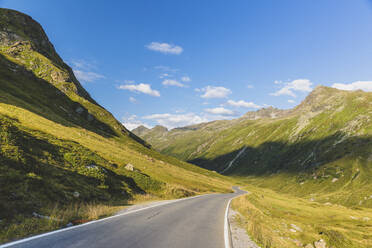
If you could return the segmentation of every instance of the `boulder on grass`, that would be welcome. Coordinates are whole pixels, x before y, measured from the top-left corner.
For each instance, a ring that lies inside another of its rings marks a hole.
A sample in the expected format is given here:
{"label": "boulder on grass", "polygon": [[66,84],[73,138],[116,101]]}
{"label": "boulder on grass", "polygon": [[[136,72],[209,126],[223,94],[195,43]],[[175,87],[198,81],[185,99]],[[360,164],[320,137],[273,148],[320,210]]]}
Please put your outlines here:
{"label": "boulder on grass", "polygon": [[125,169],[129,171],[134,171],[134,166],[131,164],[129,163],[125,165]]}
{"label": "boulder on grass", "polygon": [[322,239],[319,240],[315,242],[314,241],[315,248],[326,248],[326,242]]}

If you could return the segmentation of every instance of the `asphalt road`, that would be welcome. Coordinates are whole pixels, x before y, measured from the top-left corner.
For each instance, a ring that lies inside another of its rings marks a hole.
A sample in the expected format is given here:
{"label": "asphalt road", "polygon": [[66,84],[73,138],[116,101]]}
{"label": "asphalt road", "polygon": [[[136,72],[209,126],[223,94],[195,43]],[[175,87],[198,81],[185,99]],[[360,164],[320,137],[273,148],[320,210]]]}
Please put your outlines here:
{"label": "asphalt road", "polygon": [[86,247],[93,248],[97,247],[118,248],[203,248],[221,248],[225,247],[224,234],[224,217],[227,204],[230,199],[245,192],[235,188],[235,193],[227,194],[212,194],[171,202],[164,205],[156,206],[133,212],[130,211],[124,214],[88,224],[64,229],[61,231],[49,234],[9,246],[10,247],[46,248],[59,247],[79,248]]}

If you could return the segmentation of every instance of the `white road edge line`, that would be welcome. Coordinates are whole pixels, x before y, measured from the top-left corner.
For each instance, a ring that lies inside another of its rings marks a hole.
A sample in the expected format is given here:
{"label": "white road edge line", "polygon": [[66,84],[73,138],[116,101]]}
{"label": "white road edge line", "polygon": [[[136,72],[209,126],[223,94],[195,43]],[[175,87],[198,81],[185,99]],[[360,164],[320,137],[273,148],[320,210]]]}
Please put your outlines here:
{"label": "white road edge line", "polygon": [[114,218],[138,212],[148,209],[156,207],[170,204],[185,200],[192,199],[204,196],[210,195],[212,194],[204,194],[206,195],[201,195],[190,197],[174,200],[170,202],[165,202],[150,206],[130,211],[120,214],[97,220],[92,221],[82,224],[53,231],[23,239],[16,241],[11,242],[1,245],[0,244],[0,248],[4,248],[23,243],[36,239],[51,235],[62,232],[82,227],[88,225],[96,223],[101,222]]}
{"label": "white road edge line", "polygon": [[228,221],[228,215],[230,204],[233,198],[232,198],[228,201],[227,206],[225,211],[224,226],[224,234],[225,248],[230,248],[230,232],[229,228],[230,229]]}
{"label": "white road edge line", "polygon": [[245,194],[241,194],[232,198],[228,201],[227,206],[225,211],[224,226],[224,234],[225,248],[233,248],[233,245],[231,243],[232,240],[230,236],[230,227],[229,223],[228,216],[230,205],[232,200]]}

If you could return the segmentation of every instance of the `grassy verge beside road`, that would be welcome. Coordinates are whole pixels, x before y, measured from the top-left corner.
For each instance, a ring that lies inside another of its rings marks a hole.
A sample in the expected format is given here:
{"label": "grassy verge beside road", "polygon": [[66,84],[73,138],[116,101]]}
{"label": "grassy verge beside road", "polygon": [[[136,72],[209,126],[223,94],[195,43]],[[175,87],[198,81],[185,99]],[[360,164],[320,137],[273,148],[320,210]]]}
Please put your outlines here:
{"label": "grassy verge beside road", "polygon": [[304,247],[309,244],[313,245],[320,240],[324,240],[328,247],[347,248],[353,248],[372,247],[372,210],[367,208],[358,207],[350,208],[335,204],[314,202],[309,199],[305,199],[277,193],[271,190],[251,186],[243,188],[251,193],[237,198],[232,201],[232,208],[240,212],[244,218],[240,221],[252,238],[262,247],[275,247],[279,248]]}

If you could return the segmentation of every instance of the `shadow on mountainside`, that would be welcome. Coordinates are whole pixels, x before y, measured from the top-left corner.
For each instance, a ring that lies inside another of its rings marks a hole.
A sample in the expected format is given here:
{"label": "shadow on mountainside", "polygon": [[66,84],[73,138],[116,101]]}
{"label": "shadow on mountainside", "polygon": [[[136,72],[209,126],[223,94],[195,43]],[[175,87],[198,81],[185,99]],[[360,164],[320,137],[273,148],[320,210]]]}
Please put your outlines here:
{"label": "shadow on mountainside", "polygon": [[[146,192],[131,177],[115,173],[114,169],[110,169],[112,165],[91,151],[72,141],[66,141],[43,137],[35,137],[13,125],[9,119],[0,116],[0,219],[11,218],[18,214],[29,214],[46,206],[56,204],[63,206],[79,202],[97,202],[130,199],[130,194]],[[79,198],[74,197],[74,192],[79,192]]]}
{"label": "shadow on mountainside", "polygon": [[[267,174],[283,172],[292,174],[296,174],[300,172],[312,173],[314,169],[318,168],[326,164],[340,159],[345,157],[362,158],[366,159],[371,155],[372,143],[372,137],[358,137],[354,136],[346,138],[346,134],[341,132],[337,132],[334,134],[321,139],[301,141],[288,144],[283,142],[266,142],[256,147],[247,147],[243,153],[224,174],[242,176],[262,176]],[[188,161],[189,162],[210,170],[214,170],[220,172],[224,170],[228,165],[244,147],[229,153],[218,156],[212,159],[206,159],[200,158]]]}
{"label": "shadow on mountainside", "polygon": [[118,136],[113,129],[108,125],[100,121],[94,116],[83,106],[80,103],[73,101],[60,90],[48,82],[35,76],[32,72],[10,61],[0,54],[0,103],[10,104],[25,109],[64,126],[78,126],[106,137]]}

